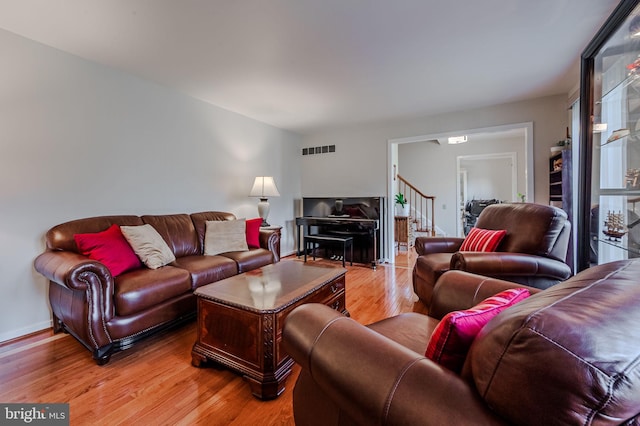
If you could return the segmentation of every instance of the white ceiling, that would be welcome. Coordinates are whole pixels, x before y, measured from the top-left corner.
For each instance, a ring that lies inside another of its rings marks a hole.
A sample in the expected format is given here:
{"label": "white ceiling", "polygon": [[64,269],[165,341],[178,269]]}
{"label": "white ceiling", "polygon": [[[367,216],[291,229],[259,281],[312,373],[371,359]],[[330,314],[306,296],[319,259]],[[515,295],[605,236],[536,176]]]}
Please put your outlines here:
{"label": "white ceiling", "polygon": [[70,53],[173,88],[194,97],[278,127],[305,133],[326,127],[357,123],[423,116],[558,94],[565,94],[577,87],[580,53],[618,3],[613,0],[44,0],[0,0],[0,28]]}

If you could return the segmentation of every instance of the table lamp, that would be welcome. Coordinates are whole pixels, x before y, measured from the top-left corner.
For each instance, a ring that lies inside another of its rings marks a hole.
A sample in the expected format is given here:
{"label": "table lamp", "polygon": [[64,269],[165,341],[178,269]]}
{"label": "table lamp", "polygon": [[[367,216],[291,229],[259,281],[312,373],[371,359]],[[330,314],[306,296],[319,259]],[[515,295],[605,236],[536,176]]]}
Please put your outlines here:
{"label": "table lamp", "polygon": [[259,197],[260,201],[258,204],[258,209],[259,217],[262,218],[262,222],[261,227],[265,227],[270,226],[267,220],[270,208],[268,200],[268,197],[278,197],[280,195],[274,181],[273,177],[264,176],[260,176],[255,178],[253,186],[250,192],[249,196],[254,197]]}

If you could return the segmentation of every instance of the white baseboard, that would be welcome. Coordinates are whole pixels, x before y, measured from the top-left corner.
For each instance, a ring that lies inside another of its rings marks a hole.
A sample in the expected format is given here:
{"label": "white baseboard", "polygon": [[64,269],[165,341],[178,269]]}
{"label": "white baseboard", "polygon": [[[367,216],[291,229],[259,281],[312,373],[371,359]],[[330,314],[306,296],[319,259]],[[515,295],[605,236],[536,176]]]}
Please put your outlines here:
{"label": "white baseboard", "polygon": [[6,332],[0,333],[0,342],[3,342],[17,338],[36,332],[44,330],[52,327],[52,320],[48,320],[37,323],[31,325],[20,329],[12,330]]}

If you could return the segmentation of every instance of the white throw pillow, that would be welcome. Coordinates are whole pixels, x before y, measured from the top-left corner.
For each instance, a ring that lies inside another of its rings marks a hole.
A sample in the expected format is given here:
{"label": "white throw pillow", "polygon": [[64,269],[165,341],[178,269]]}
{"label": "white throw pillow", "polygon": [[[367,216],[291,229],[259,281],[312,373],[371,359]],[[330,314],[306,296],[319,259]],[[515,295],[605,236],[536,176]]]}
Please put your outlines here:
{"label": "white throw pillow", "polygon": [[246,229],[245,219],[238,220],[206,221],[206,228],[204,246],[204,255],[216,255],[222,253],[237,251],[247,251],[248,247],[246,239]]}
{"label": "white throw pillow", "polygon": [[151,269],[157,269],[170,263],[177,259],[165,241],[157,231],[149,224],[138,226],[120,226],[122,233],[133,249],[136,254],[145,265]]}

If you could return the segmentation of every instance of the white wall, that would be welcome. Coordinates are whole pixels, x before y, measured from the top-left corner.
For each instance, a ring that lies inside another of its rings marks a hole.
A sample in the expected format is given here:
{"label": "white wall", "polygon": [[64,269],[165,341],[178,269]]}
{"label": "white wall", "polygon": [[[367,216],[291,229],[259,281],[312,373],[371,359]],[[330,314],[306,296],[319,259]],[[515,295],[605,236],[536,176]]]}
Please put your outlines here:
{"label": "white wall", "polygon": [[467,200],[478,199],[496,199],[509,202],[518,200],[512,198],[512,182],[511,159],[507,158],[494,158],[480,161],[463,161],[464,168],[467,172],[468,183],[467,192]]}
{"label": "white wall", "polygon": [[[533,122],[534,174],[534,196],[529,195],[529,201],[548,204],[548,168],[549,148],[565,137],[567,122],[566,95],[560,95],[526,101],[433,116],[331,129],[304,136],[301,147],[335,144],[337,149],[330,162],[327,154],[303,159],[301,180],[303,196],[344,196],[387,195],[387,162],[388,140],[424,135],[438,134],[468,129],[478,129],[520,123]],[[455,164],[451,170],[455,180]],[[443,214],[437,210],[436,215]]]}
{"label": "white wall", "polygon": [[[468,143],[452,145],[429,142],[406,143],[398,145],[398,157],[399,173],[406,179],[427,195],[432,195],[436,197],[435,208],[435,222],[439,232],[449,236],[456,236],[457,224],[460,220],[460,214],[457,204],[457,180],[456,169],[458,156],[463,156],[515,152],[517,156],[518,186],[517,192],[526,193],[524,131],[522,137],[504,137],[497,139],[474,140],[472,136]],[[475,193],[473,187],[468,187],[468,196],[481,195]],[[509,194],[511,189],[510,175],[507,181]],[[469,172],[469,181],[473,175],[473,170]]]}
{"label": "white wall", "polygon": [[33,259],[44,250],[44,234],[51,226],[72,219],[99,215],[185,213],[207,210],[231,211],[240,217],[257,217],[257,200],[247,196],[256,175],[273,175],[282,197],[271,199],[270,223],[283,225],[282,254],[292,253],[294,245],[293,231],[294,199],[300,199],[298,146],[301,139],[299,135],[269,126],[188,97],[155,84],[76,57],[0,30],[0,224],[0,341],[48,327],[50,322],[46,280],[33,270]]}

